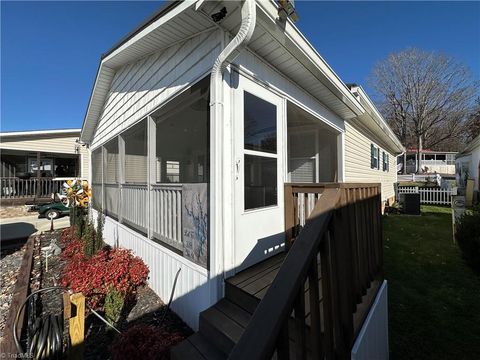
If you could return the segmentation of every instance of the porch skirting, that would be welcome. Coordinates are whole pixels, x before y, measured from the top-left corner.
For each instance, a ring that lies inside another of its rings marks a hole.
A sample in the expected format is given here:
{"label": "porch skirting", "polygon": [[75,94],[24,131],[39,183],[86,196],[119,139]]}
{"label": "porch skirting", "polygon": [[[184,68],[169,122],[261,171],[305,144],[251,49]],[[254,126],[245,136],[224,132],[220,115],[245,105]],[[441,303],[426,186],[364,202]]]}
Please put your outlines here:
{"label": "porch skirting", "polygon": [[[214,304],[219,299],[213,299],[211,295],[212,281],[209,276],[209,271],[191,262],[124,225],[106,216],[104,230],[104,241],[111,246],[117,246],[133,250],[134,254],[142,258],[150,269],[148,284],[166,304],[169,300],[176,272],[181,269],[178,279],[171,307],[173,311],[177,314],[194,330],[198,330],[199,313]],[[92,209],[93,217],[96,220],[97,213]]]}

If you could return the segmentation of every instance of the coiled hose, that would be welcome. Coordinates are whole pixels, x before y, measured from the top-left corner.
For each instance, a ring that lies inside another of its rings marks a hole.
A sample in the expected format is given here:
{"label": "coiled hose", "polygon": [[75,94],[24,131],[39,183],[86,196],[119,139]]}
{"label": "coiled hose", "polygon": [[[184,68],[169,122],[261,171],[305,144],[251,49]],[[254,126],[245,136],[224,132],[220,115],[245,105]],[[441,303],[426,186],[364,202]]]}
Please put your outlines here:
{"label": "coiled hose", "polygon": [[64,330],[63,323],[63,314],[57,315],[51,315],[37,318],[33,324],[29,324],[27,344],[27,351],[25,352],[17,336],[17,329],[20,315],[28,301],[34,296],[40,293],[46,293],[60,290],[67,291],[66,287],[52,286],[32,292],[24,301],[17,312],[13,326],[13,336],[17,351],[21,354],[27,353],[29,357],[37,359],[62,359],[64,354],[63,337]]}
{"label": "coiled hose", "polygon": [[[17,328],[20,315],[28,301],[30,305],[30,313],[33,313],[33,306],[30,299],[40,293],[46,293],[56,291],[68,291],[67,288],[59,286],[53,286],[33,291],[24,301],[17,312],[13,326],[13,334],[14,340],[18,353],[22,354],[26,353],[31,358],[42,360],[47,359],[62,359],[68,351],[69,342],[65,350],[63,344],[64,325],[63,312],[59,315],[51,315],[37,318],[33,324],[29,321],[27,341],[27,351],[25,352],[17,336]],[[181,269],[180,267],[175,276],[169,301],[161,317],[160,323],[163,322],[172,302],[177,282]],[[90,310],[107,325],[114,329],[117,333],[121,332],[106,320],[99,314],[87,305]]]}

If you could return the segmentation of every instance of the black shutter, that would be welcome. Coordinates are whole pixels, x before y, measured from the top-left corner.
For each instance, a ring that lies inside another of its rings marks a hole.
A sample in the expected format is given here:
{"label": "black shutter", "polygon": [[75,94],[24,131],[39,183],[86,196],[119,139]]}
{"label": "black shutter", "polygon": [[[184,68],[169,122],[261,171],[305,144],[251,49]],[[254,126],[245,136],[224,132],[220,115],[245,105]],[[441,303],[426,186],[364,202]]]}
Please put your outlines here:
{"label": "black shutter", "polygon": [[374,156],[375,148],[373,144],[371,144],[371,167],[372,169],[375,168],[375,158]]}
{"label": "black shutter", "polygon": [[377,169],[380,169],[380,149],[381,148],[377,147]]}

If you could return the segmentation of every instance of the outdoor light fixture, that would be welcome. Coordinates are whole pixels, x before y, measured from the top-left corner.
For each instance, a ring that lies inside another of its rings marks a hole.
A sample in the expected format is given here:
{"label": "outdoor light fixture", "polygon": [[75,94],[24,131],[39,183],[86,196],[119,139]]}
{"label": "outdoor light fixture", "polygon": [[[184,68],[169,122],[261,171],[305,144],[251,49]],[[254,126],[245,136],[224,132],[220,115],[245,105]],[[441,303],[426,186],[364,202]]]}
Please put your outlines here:
{"label": "outdoor light fixture", "polygon": [[212,18],[215,23],[216,21],[216,23],[220,21],[224,18],[227,13],[227,11],[226,7],[223,7],[220,11],[216,13],[211,15]]}
{"label": "outdoor light fixture", "polygon": [[280,6],[278,10],[278,15],[280,19],[285,21],[288,17],[294,22],[298,21],[298,16],[296,13],[294,5],[294,0],[279,0],[278,2]]}

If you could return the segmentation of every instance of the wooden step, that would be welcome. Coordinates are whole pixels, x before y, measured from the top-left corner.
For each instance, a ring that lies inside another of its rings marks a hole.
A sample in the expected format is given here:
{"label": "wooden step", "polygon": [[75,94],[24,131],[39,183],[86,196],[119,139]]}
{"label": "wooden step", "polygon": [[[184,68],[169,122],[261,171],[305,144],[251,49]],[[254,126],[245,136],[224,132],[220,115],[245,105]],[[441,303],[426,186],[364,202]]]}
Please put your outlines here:
{"label": "wooden step", "polygon": [[226,299],[222,299],[216,304],[210,308],[204,311],[200,315],[200,320],[199,331],[204,337],[208,339],[221,351],[226,354],[229,354],[234,345],[237,343],[241,336],[250,319],[251,315],[243,309]]}
{"label": "wooden step", "polygon": [[171,349],[170,355],[172,360],[187,360],[224,360],[228,357],[215,347],[212,343],[199,333],[196,333],[191,336],[182,342]]}
{"label": "wooden step", "polygon": [[280,253],[255,265],[240,272],[234,276],[225,280],[225,297],[232,302],[249,312],[253,313],[273,281],[278,272],[281,265],[285,257],[285,253]]}

